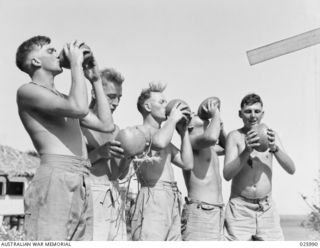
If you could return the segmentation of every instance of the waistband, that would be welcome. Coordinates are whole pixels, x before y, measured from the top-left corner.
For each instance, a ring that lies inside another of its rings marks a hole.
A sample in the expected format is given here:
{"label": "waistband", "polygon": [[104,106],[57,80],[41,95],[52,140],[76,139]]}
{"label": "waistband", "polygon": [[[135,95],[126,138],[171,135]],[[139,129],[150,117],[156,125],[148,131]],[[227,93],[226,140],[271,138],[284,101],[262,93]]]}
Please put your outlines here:
{"label": "waistband", "polygon": [[177,184],[178,183],[174,181],[168,182],[170,181],[166,181],[158,180],[160,181],[155,181],[141,182],[141,187],[159,188],[170,188],[176,190],[178,190]]}
{"label": "waistband", "polygon": [[271,195],[269,194],[265,196],[266,197],[252,199],[250,198],[245,197],[240,195],[238,196],[231,196],[230,199],[237,198],[238,198],[244,201],[255,204],[260,204],[261,202],[268,201],[271,199]]}
{"label": "waistband", "polygon": [[41,154],[40,157],[40,162],[41,166],[47,166],[49,167],[61,169],[66,171],[75,173],[80,174],[89,175],[89,169],[91,166],[90,161],[87,159],[82,158],[75,156],[68,155],[50,154]]}
{"label": "waistband", "polygon": [[91,190],[99,190],[103,191],[116,188],[117,189],[119,188],[119,184],[118,181],[108,181],[103,183],[99,183],[93,182],[91,179],[90,183],[91,187]]}
{"label": "waistband", "polygon": [[209,203],[202,201],[194,200],[188,197],[185,197],[185,200],[186,204],[192,204],[203,205],[207,205],[215,207],[223,208],[224,207],[224,203],[217,203],[215,204]]}

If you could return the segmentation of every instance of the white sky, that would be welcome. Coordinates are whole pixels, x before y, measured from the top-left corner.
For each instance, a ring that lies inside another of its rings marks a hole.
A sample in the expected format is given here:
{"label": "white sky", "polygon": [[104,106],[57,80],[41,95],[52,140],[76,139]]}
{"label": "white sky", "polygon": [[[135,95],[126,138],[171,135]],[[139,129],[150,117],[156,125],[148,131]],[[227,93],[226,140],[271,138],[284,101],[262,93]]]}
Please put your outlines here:
{"label": "white sky", "polygon": [[[273,193],[280,214],[306,214],[309,210],[299,195],[299,191],[311,197],[315,196],[315,180],[319,167],[320,129],[319,112],[320,97],[319,74],[319,47],[309,48],[250,67],[245,52],[251,49],[316,28],[320,27],[320,3],[316,0],[207,0],[190,1],[182,0],[110,0],[100,1],[58,0],[54,1],[42,0],[0,0],[0,20],[1,40],[0,73],[2,81],[0,85],[0,111],[1,115],[0,136],[0,143],[22,150],[33,149],[32,143],[19,120],[15,99],[17,87],[31,80],[15,67],[15,52],[21,42],[35,35],[46,35],[52,38],[53,42],[60,50],[65,42],[75,39],[83,40],[92,47],[101,67],[113,67],[120,71],[125,77],[122,101],[114,116],[119,126],[124,127],[139,124],[142,120],[136,108],[136,100],[141,90],[153,79],[167,84],[166,94],[168,99],[179,98],[186,100],[194,110],[205,97],[216,95],[222,100],[222,114],[226,130],[230,131],[240,127],[242,123],[237,114],[242,97],[249,92],[255,92],[261,95],[264,102],[266,112],[264,122],[278,132],[286,149],[296,163],[297,170],[294,176],[287,175],[276,162],[274,166]],[[57,89],[68,91],[70,84],[70,72],[67,70],[56,78]],[[176,177],[184,194],[185,190],[180,171],[176,169]],[[223,190],[225,203],[228,198],[230,184],[224,183]]]}

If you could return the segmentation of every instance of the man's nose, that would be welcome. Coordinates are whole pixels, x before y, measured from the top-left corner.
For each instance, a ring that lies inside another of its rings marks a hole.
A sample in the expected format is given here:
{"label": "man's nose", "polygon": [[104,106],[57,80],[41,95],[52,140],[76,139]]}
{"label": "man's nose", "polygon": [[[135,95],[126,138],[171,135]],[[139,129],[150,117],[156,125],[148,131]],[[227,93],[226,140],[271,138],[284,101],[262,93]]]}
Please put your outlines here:
{"label": "man's nose", "polygon": [[114,100],[113,98],[112,105],[117,106],[119,105],[119,98],[115,98]]}

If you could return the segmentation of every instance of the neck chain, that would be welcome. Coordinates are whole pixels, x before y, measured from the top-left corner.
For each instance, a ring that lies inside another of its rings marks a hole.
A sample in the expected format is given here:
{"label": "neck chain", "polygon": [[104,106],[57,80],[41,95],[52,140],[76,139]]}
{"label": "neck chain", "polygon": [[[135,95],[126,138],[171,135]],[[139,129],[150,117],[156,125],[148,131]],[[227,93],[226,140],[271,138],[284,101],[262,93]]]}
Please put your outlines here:
{"label": "neck chain", "polygon": [[30,83],[37,85],[46,89],[50,91],[56,95],[58,96],[62,96],[64,95],[55,89],[54,88],[50,88],[46,86],[33,82]]}

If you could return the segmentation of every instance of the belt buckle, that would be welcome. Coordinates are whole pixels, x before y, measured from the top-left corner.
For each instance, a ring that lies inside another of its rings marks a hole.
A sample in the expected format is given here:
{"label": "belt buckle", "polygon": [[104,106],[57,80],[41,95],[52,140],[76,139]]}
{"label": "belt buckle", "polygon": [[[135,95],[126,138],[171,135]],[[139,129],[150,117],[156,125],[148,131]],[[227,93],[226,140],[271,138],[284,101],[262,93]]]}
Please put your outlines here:
{"label": "belt buckle", "polygon": [[212,210],[216,207],[208,204],[201,203],[201,205],[200,203],[201,209],[206,210]]}

